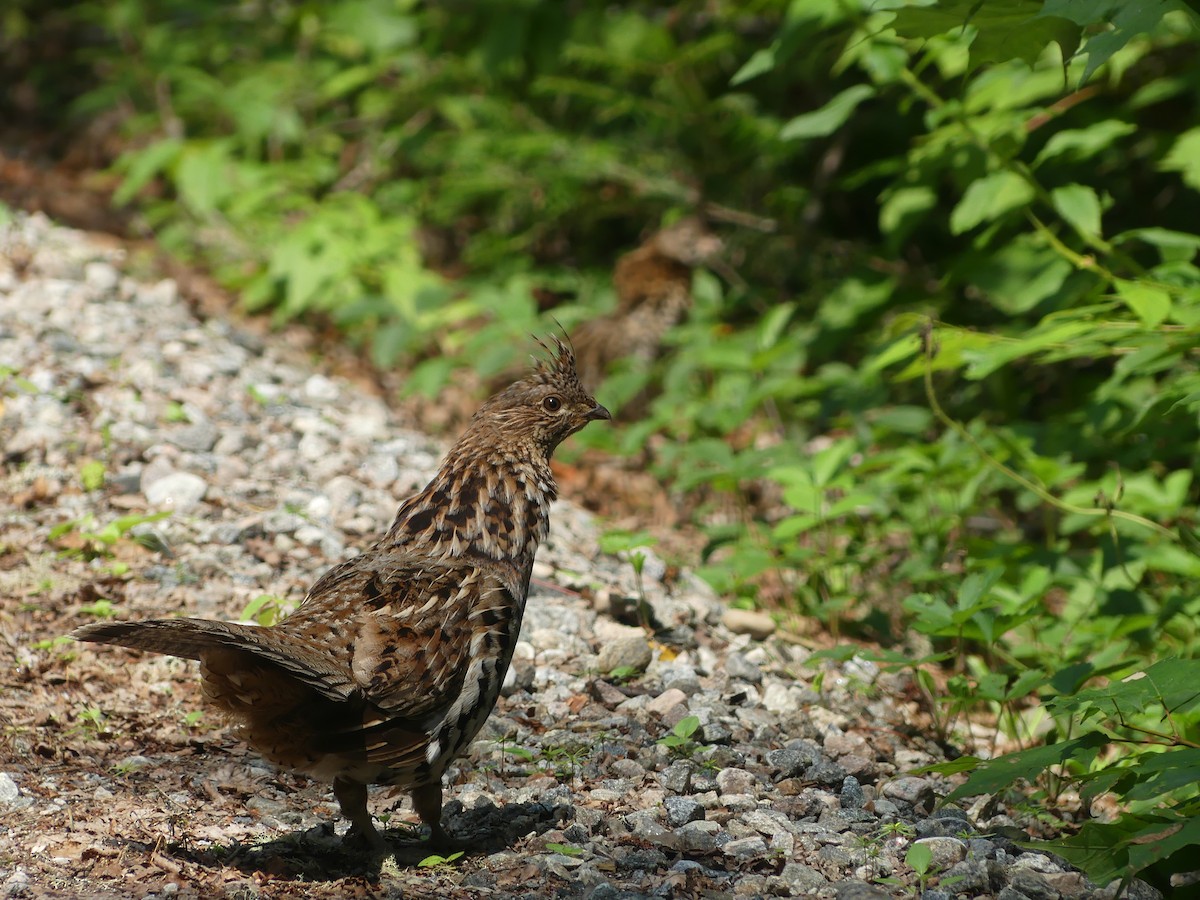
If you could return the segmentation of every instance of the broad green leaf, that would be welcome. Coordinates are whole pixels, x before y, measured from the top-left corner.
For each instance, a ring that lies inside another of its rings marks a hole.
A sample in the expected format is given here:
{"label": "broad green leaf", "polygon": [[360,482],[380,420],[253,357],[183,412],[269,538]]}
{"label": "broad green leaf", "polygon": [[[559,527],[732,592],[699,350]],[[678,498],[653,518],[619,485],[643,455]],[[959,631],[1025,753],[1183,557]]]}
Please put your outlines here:
{"label": "broad green leaf", "polygon": [[1025,180],[1015,173],[1006,170],[988,175],[971,183],[950,215],[950,231],[955,234],[961,234],[983,223],[993,221],[1012,211],[1028,204],[1034,198],[1034,190]]}
{"label": "broad green leaf", "polygon": [[955,272],[979,288],[992,306],[1009,315],[1028,312],[1059,292],[1074,270],[1071,264],[1051,248],[1043,244],[1039,238],[1029,235],[1020,235],[1010,243],[989,252],[966,256],[960,262]]}
{"label": "broad green leaf", "polygon": [[936,206],[937,197],[932,188],[923,185],[908,187],[902,187],[891,192],[881,204],[879,216],[879,227],[882,232],[889,235],[899,236],[908,231],[921,216]]}
{"label": "broad green leaf", "polygon": [[125,205],[147,184],[155,177],[175,164],[184,146],[183,140],[175,138],[167,138],[140,149],[123,154],[119,164],[125,173],[120,185],[113,195],[113,203],[119,206]]}
{"label": "broad green leaf", "polygon": [[1166,291],[1140,282],[1117,279],[1115,285],[1117,295],[1138,317],[1147,328],[1156,328],[1164,321],[1171,311],[1171,297]]}
{"label": "broad green leaf", "polygon": [[1155,663],[1143,670],[1100,688],[1084,691],[1072,696],[1051,701],[1052,706],[1066,710],[1077,710],[1086,704],[1097,705],[1113,716],[1141,711],[1157,704],[1173,715],[1182,715],[1200,707],[1200,660],[1169,658]]}
{"label": "broad green leaf", "polygon": [[846,89],[834,97],[818,110],[795,117],[782,127],[779,139],[786,141],[828,136],[842,126],[848,119],[858,105],[875,93],[874,88],[863,83]]}
{"label": "broad green leaf", "polygon": [[1101,733],[1092,732],[1075,739],[1033,748],[1004,755],[980,764],[968,777],[966,781],[947,796],[947,802],[964,797],[995,793],[1019,780],[1036,781],[1050,766],[1071,763],[1085,763],[1094,757],[1098,751],[1109,743],[1108,737]]}
{"label": "broad green leaf", "polygon": [[747,61],[732,77],[730,81],[730,86],[736,86],[774,69],[776,65],[777,44],[770,47],[757,50]]}
{"label": "broad green leaf", "polygon": [[1164,158],[1161,165],[1164,170],[1179,172],[1185,184],[1194,189],[1200,191],[1200,126],[1184,132],[1177,137],[1170,150]]}
{"label": "broad green leaf", "polygon": [[1087,55],[1087,63],[1079,84],[1087,83],[1096,70],[1133,39],[1151,32],[1156,29],[1163,16],[1169,12],[1180,11],[1190,16],[1194,25],[1197,21],[1196,14],[1179,0],[1139,0],[1135,2],[1106,3],[1107,8],[1115,11],[1111,19],[1111,28],[1094,35],[1087,40],[1081,51]]}
{"label": "broad green leaf", "polygon": [[1092,331],[1095,327],[1093,323],[1084,321],[1058,323],[1046,322],[1019,339],[994,343],[987,346],[964,351],[963,357],[967,364],[965,376],[973,380],[983,379],[997,370],[1015,360],[1028,356],[1032,356],[1060,344],[1069,344],[1075,339]]}
{"label": "broad green leaf", "polygon": [[902,38],[928,38],[936,35],[962,33],[970,26],[977,30],[970,49],[970,64],[972,69],[987,64],[1004,62],[1016,58],[1032,65],[1050,42],[1060,43],[1064,58],[1072,56],[1078,44],[1080,28],[1067,19],[1046,14],[1039,0],[1008,0],[1002,3],[987,3],[980,0],[944,0],[928,6],[907,6],[899,12],[891,25]]}
{"label": "broad green leaf", "polygon": [[1079,232],[1087,237],[1099,237],[1101,230],[1101,204],[1095,190],[1088,186],[1079,184],[1071,184],[1054,190],[1051,195],[1052,201],[1057,212]]}
{"label": "broad green leaf", "polygon": [[1048,160],[1062,157],[1074,161],[1090,158],[1103,151],[1112,148],[1118,139],[1137,131],[1134,124],[1113,119],[1107,119],[1084,128],[1064,130],[1052,135],[1033,162],[1034,168]]}

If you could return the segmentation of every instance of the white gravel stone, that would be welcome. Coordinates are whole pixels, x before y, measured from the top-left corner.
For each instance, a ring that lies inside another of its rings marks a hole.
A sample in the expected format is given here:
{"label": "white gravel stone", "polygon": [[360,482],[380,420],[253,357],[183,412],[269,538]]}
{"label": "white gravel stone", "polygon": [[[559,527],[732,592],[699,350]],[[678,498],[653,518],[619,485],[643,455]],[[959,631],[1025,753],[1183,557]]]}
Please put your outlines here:
{"label": "white gravel stone", "polygon": [[172,508],[177,511],[186,511],[192,509],[203,500],[208,489],[206,482],[198,476],[184,472],[175,472],[156,480],[144,489],[147,502],[154,508]]}
{"label": "white gravel stone", "polygon": [[0,772],[0,805],[10,805],[18,801],[21,795],[17,785],[8,773]]}

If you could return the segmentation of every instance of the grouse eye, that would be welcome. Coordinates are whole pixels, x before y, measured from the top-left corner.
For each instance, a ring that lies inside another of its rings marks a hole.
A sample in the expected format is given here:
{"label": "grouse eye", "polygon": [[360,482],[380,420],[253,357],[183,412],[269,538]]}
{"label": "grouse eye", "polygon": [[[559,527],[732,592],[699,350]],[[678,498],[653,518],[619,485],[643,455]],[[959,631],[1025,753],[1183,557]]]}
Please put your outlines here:
{"label": "grouse eye", "polygon": [[543,407],[550,412],[556,412],[561,409],[562,404],[561,400],[558,396],[550,395],[545,398],[543,402]]}

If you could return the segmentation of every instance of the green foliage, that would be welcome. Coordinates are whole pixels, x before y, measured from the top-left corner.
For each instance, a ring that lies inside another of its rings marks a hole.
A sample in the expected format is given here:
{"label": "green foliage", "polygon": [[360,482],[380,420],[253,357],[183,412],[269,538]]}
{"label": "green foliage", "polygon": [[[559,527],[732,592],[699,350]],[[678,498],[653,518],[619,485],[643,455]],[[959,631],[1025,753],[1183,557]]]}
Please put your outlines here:
{"label": "green foliage", "polygon": [[701,745],[692,739],[700,727],[700,720],[695,716],[686,716],[676,723],[669,734],[657,740],[657,744],[666,748],[677,758],[689,758],[697,751],[701,749]]}
{"label": "green foliage", "polygon": [[[1075,784],[1085,805],[1106,793],[1121,796],[1125,811],[1115,823],[1087,822],[1078,833],[1043,845],[1075,863],[1104,883],[1194,852],[1200,841],[1200,706],[1200,660],[1165,659],[1103,687],[1079,690],[1090,672],[1058,673],[1057,695],[1047,702],[1052,713],[1079,735],[985,761],[969,756],[933,770],[971,773],[947,799],[999,792],[1020,781],[1046,785],[1046,789],[1059,789],[1063,783]],[[1125,751],[1112,762],[1111,751],[1119,743]]]}
{"label": "green foliage", "polygon": [[291,612],[293,607],[281,598],[271,594],[261,594],[249,601],[239,615],[239,619],[249,622],[254,622],[262,626],[272,626]]}
{"label": "green foliage", "polygon": [[94,491],[102,487],[106,478],[106,468],[103,462],[95,460],[87,460],[80,467],[80,481],[85,491]]}
{"label": "green foliage", "polygon": [[445,856],[434,854],[425,857],[416,863],[418,867],[427,868],[435,868],[449,866],[464,855],[464,851],[455,851]]}
{"label": "green foliage", "polygon": [[132,514],[120,517],[100,526],[90,512],[79,518],[61,523],[50,529],[49,538],[52,542],[60,542],[65,545],[64,555],[81,557],[88,560],[111,557],[114,548],[120,541],[129,540],[155,550],[161,550],[158,539],[152,535],[135,535],[131,532],[138,526],[169,517],[169,511],[151,514]]}

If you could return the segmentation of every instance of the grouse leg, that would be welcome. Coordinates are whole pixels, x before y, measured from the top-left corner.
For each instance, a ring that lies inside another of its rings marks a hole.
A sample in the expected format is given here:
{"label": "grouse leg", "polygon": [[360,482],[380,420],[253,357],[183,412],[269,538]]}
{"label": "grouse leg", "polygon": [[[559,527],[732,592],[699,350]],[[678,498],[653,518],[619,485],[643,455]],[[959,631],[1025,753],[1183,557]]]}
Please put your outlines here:
{"label": "grouse leg", "polygon": [[333,782],[333,791],[343,814],[351,823],[351,828],[345,837],[349,840],[359,839],[365,842],[372,851],[386,850],[387,844],[374,825],[367,806],[368,791],[366,785],[338,777]]}
{"label": "grouse leg", "polygon": [[444,829],[441,822],[442,812],[442,786],[439,780],[412,789],[411,794],[414,809],[424,823],[430,827],[430,846],[443,851],[463,850],[467,845],[465,841],[453,838]]}

